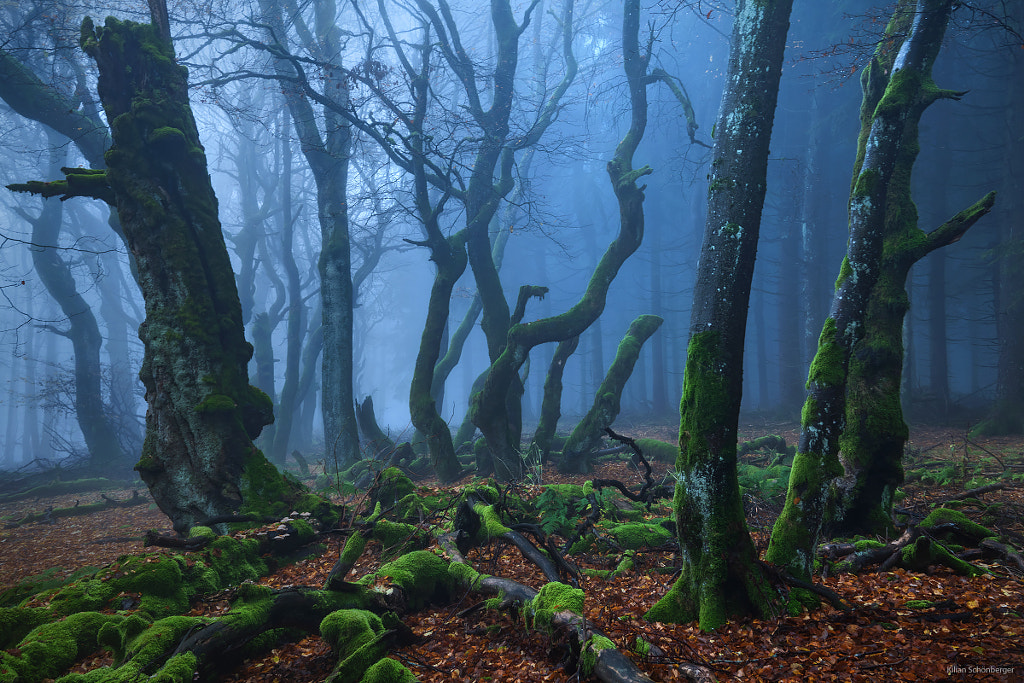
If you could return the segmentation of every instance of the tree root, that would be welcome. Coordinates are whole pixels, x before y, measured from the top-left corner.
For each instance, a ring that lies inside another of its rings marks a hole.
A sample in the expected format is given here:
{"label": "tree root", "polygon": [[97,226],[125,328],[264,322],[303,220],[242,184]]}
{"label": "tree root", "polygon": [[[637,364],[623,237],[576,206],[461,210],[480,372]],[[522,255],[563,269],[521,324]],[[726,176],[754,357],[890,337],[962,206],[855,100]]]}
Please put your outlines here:
{"label": "tree root", "polygon": [[[652,679],[647,676],[626,656],[615,647],[601,648],[599,642],[611,642],[604,633],[590,625],[583,616],[567,610],[553,612],[551,622],[552,628],[561,633],[568,639],[576,659],[593,657],[593,668],[591,674],[599,680],[608,683],[652,683]],[[490,595],[500,596],[500,608],[519,610],[536,598],[539,592],[532,588],[509,579],[481,575],[478,579],[465,587]],[[679,670],[690,680],[702,683],[716,680],[709,669],[695,664],[683,663],[678,665]],[[456,545],[453,533],[438,538],[439,543],[450,561],[470,566],[465,557]],[[479,603],[463,613],[481,608]]]}

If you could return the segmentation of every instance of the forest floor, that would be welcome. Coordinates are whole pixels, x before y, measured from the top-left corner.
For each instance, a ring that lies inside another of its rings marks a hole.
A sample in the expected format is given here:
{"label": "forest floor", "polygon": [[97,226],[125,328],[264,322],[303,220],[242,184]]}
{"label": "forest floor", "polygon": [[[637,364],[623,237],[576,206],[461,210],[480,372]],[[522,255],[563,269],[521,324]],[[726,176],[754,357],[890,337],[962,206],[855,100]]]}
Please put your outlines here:
{"label": "forest floor", "polygon": [[[968,579],[942,567],[922,574],[900,570],[816,578],[854,607],[848,613],[828,606],[793,617],[736,620],[714,633],[701,633],[695,626],[648,623],[642,616],[673,583],[674,554],[668,550],[637,552],[634,567],[609,580],[585,579],[585,617],[610,637],[655,681],[683,680],[675,664],[685,661],[709,667],[720,681],[853,681],[873,679],[923,681],[1024,681],[1024,582],[1003,565],[974,561],[992,573]],[[423,610],[405,617],[420,641],[392,654],[424,681],[577,681],[576,669],[565,670],[566,647],[549,637],[527,630],[515,615],[484,609],[469,610],[484,598],[468,593],[460,602]],[[150,503],[0,530],[0,590],[33,575],[63,576],[81,567],[106,565],[124,554],[154,552],[140,541],[148,528],[170,533],[168,519]],[[897,505],[913,515],[925,516],[932,506],[1010,469],[1024,474],[1024,438],[968,442],[962,433],[949,428],[920,427],[912,429],[906,496]],[[261,659],[247,661],[224,680],[275,683],[302,683],[324,680],[336,660],[320,637],[310,636],[300,641],[284,644]],[[1005,476],[1006,488],[981,494],[982,505],[962,508],[976,522],[987,512],[987,521],[1018,548],[1024,545],[1024,485]],[[468,554],[477,570],[540,588],[546,579],[510,545],[497,542]],[[321,586],[340,552],[343,536],[336,534],[321,538],[327,552],[283,567],[260,581],[269,586],[302,585]],[[106,491],[0,504],[0,520],[7,521],[45,510],[95,502],[103,494],[124,500],[131,491]],[[748,499],[748,523],[759,550],[764,551],[779,501]],[[577,483],[594,476],[617,479],[636,487],[642,480],[626,463],[616,462],[588,476],[565,476],[545,466],[542,483]],[[744,428],[743,439],[774,433],[796,442],[796,425],[763,424]],[[636,425],[616,428],[632,436],[674,441],[674,428]],[[379,543],[371,542],[348,578],[356,578],[379,567]],[[228,603],[212,599],[195,601],[192,615],[226,612]],[[76,672],[111,663],[109,652],[98,651],[77,664]],[[614,568],[620,558],[594,555],[580,564],[599,569]],[[636,653],[638,638],[653,645],[645,657]],[[656,474],[664,476],[668,466],[656,465]]]}

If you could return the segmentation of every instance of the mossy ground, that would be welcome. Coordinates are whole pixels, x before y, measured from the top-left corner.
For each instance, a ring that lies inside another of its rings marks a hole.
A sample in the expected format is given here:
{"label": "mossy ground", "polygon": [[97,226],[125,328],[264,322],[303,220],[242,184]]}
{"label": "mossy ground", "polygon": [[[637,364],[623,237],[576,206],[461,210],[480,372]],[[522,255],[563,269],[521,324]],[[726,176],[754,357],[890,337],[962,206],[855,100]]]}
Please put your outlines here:
{"label": "mossy ground", "polygon": [[[539,671],[557,676],[556,663],[549,658],[550,641],[535,630],[524,628],[523,616],[485,609],[454,619],[451,612],[465,610],[479,600],[464,590],[485,575],[502,575],[541,587],[545,583],[509,544],[494,540],[467,553],[472,566],[451,565],[420,555],[430,572],[420,589],[435,596],[402,619],[421,635],[430,633],[421,643],[399,651],[394,661],[400,661],[422,681],[448,680],[455,669],[478,681],[501,670],[528,680]],[[619,650],[633,651],[638,637],[683,661],[693,655],[675,649],[680,642],[698,642],[693,626],[662,626],[657,629],[640,617],[670,587],[675,564],[673,549],[644,547],[636,551],[623,551],[612,532],[628,529],[639,521],[660,526],[669,509],[664,505],[634,520],[635,506],[606,491],[598,495],[602,511],[597,531],[612,543],[591,543],[571,556],[583,571],[583,612],[589,622],[606,632]],[[951,650],[951,640],[939,640],[919,630],[928,623],[920,621],[921,610],[935,611],[938,607],[904,607],[903,598],[940,603],[951,595],[961,605],[978,599],[977,619],[952,625],[951,634],[967,628],[1016,628],[1015,617],[997,612],[1000,591],[1007,587],[998,577],[957,578],[942,568],[932,575],[902,571],[874,576],[841,576],[826,583],[856,605],[859,595],[881,595],[878,610],[902,630],[874,632],[867,616],[845,617],[860,629],[852,636],[853,642],[887,643],[897,632],[915,633],[915,645],[924,657]],[[189,603],[188,613],[164,619],[142,611],[139,596],[126,593],[117,599],[128,599],[133,608],[100,627],[95,640],[109,646],[108,654],[83,653],[76,662],[76,675],[66,681],[84,681],[88,661],[113,665],[120,652],[138,651],[143,642],[134,638],[148,631],[153,622],[184,630],[196,619],[213,620],[247,603],[253,609],[268,596],[267,589],[287,585],[316,584],[326,573],[341,552],[342,537],[325,539],[326,554],[275,568],[270,576],[255,579],[266,588],[252,587],[241,604],[237,595],[230,602],[218,597],[216,592]],[[757,660],[773,648],[775,664],[817,667],[815,656],[783,642],[762,643],[750,633],[771,633],[780,628],[793,639],[802,638],[810,623],[825,628],[836,615],[824,607],[789,618],[724,625],[714,636],[730,653],[712,649],[700,656],[728,659],[732,652],[744,652],[749,661]],[[252,662],[240,664],[226,680],[241,681],[272,671],[285,683],[299,683],[289,666],[300,661],[305,672],[314,669],[321,680],[326,679],[339,658],[318,635],[293,635],[297,640],[281,643],[276,632],[257,644],[268,649],[253,653]],[[381,540],[370,538],[349,577],[354,582],[368,575],[383,594],[396,578],[409,587],[415,573],[402,562],[388,566]],[[582,476],[562,476],[550,467],[543,471],[544,480],[559,484],[551,489],[570,496],[584,496],[593,489]],[[746,511],[757,549],[763,550],[772,518],[763,500]],[[50,620],[48,603],[37,599],[19,610],[24,616],[17,642],[35,627]],[[985,513],[1002,518],[1010,508],[990,505],[989,495],[1011,495],[1006,491],[980,496],[981,503],[959,507],[976,524]],[[599,476],[622,479],[635,487],[640,483],[627,461],[600,465]],[[91,581],[92,590],[78,589],[77,594],[94,597],[99,577],[112,577],[123,570],[119,562],[118,567],[84,570],[77,579]],[[672,675],[656,656],[633,655],[655,681]],[[485,484],[474,489],[491,505],[499,507],[514,497]],[[524,488],[520,493],[526,498],[517,515],[536,510],[536,502],[544,490]],[[190,679],[194,664],[180,657],[164,667],[179,668],[178,680]],[[438,501],[430,510],[444,510],[454,498],[450,492],[433,490],[429,497]],[[407,529],[397,524],[418,524],[400,514],[397,505],[384,515],[398,529]],[[922,490],[918,483],[899,504],[909,506],[922,506]],[[920,441],[930,443],[943,439],[956,443],[957,435],[953,432],[919,436]],[[840,639],[830,639],[821,646],[844,662]],[[574,516],[567,533],[571,533],[589,508],[568,506]],[[792,442],[796,426],[770,428]],[[671,426],[646,432],[658,439],[671,438]],[[421,660],[449,674],[448,678],[412,663]],[[376,666],[383,671],[399,670],[382,659]],[[50,529],[37,526],[25,531],[42,535]],[[199,566],[179,567],[186,576],[196,572]],[[945,511],[934,518],[940,523],[953,519]],[[0,611],[3,625],[11,624],[9,611]],[[664,465],[656,464],[656,476],[665,477]],[[968,478],[981,477],[981,470],[966,472]],[[945,486],[967,486],[966,478]],[[201,537],[211,533],[199,528],[192,535]],[[761,433],[754,432],[741,435],[741,442]],[[989,450],[1008,447],[984,442]],[[67,519],[59,524],[80,524],[81,520]],[[984,642],[985,634],[977,633],[974,642]],[[4,534],[21,534],[24,530],[9,530]],[[5,650],[17,646],[18,642],[3,645]],[[766,673],[753,678],[768,681]],[[18,537],[4,535],[11,544]],[[24,514],[24,506],[11,514]],[[501,517],[506,527],[512,519]],[[141,528],[158,525],[150,521]]]}

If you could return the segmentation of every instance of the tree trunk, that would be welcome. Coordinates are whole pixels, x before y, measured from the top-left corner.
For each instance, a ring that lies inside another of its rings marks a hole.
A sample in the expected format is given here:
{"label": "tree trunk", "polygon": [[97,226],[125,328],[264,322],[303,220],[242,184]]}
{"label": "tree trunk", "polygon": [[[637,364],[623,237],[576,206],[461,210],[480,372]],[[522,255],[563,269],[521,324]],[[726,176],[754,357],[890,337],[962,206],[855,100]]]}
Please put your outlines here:
{"label": "tree trunk", "polygon": [[[618,145],[607,170],[620,206],[619,232],[600,259],[581,299],[565,313],[520,325],[528,298],[545,296],[547,288],[522,286],[503,348],[492,363],[481,391],[473,396],[471,414],[473,422],[485,437],[496,476],[501,481],[515,481],[523,475],[523,462],[519,453],[521,424],[511,402],[517,402],[522,388],[519,373],[531,349],[540,344],[565,340],[580,335],[603,313],[609,288],[626,259],[640,246],[643,234],[643,188],[636,185],[637,180],[652,172],[650,167],[632,168],[633,156],[646,128],[647,117],[646,70],[650,55],[640,55],[638,39],[639,8],[632,0],[625,6],[623,27],[624,61],[631,101],[631,122],[629,130]],[[565,48],[567,59],[571,59],[571,47],[568,40]],[[571,26],[571,13],[562,26]],[[486,319],[487,305],[485,296],[484,311]]]}
{"label": "tree trunk", "polygon": [[[312,106],[300,87],[286,91],[286,99],[299,142],[313,175],[317,190],[318,219],[321,231],[321,252],[319,262],[323,343],[321,401],[326,457],[331,466],[342,469],[360,457],[358,431],[354,408],[353,371],[353,313],[354,297],[352,281],[347,189],[351,143],[351,124],[340,112],[348,107],[348,85],[340,67],[331,66],[340,53],[340,32],[336,20],[337,9],[335,2],[324,2],[316,14],[315,41],[305,47],[326,65],[324,71],[324,90],[329,93],[330,103],[323,107],[324,131],[322,135]],[[286,40],[279,2],[272,0],[260,0],[260,10],[266,23],[271,29],[269,39],[275,42]],[[283,58],[274,57],[275,73],[287,83],[297,80],[294,65]]]}
{"label": "tree trunk", "polygon": [[[70,268],[55,249],[33,246],[31,252],[34,267],[41,281],[68,321],[68,330],[60,333],[72,342],[74,355],[74,404],[76,417],[86,443],[90,468],[98,470],[127,470],[131,465],[121,448],[102,399],[100,358],[102,339],[94,313],[79,292]],[[32,241],[34,245],[57,245],[64,216],[61,203],[46,202],[40,215],[32,220]],[[49,138],[53,150],[62,150],[63,137],[51,132]],[[49,174],[59,174],[60,162],[53,158]]]}
{"label": "tree trunk", "polygon": [[289,126],[284,118],[281,161],[282,165],[281,194],[282,217],[281,224],[281,258],[286,277],[288,303],[286,323],[286,354],[284,380],[278,405],[273,444],[270,456],[275,463],[283,464],[286,458],[294,420],[299,407],[297,399],[299,389],[302,346],[302,332],[305,326],[305,306],[302,301],[301,280],[294,254],[294,230],[297,217],[292,208],[292,156],[291,143],[288,137]]}
{"label": "tree trunk", "polygon": [[956,240],[991,207],[995,197],[991,194],[928,235],[916,227],[916,210],[909,198],[910,171],[917,152],[917,125],[923,111],[935,100],[959,95],[935,88],[930,70],[939,50],[951,10],[951,0],[919,0],[916,9],[910,0],[902,0],[897,7],[884,39],[862,77],[864,96],[861,112],[862,128],[849,205],[850,235],[847,255],[839,275],[831,312],[821,333],[818,351],[809,373],[810,394],[804,406],[801,437],[791,474],[785,507],[774,528],[767,558],[800,579],[809,580],[814,547],[823,526],[877,530],[889,527],[888,510],[895,485],[903,479],[900,462],[906,432],[899,401],[903,346],[902,323],[908,304],[904,284],[910,265],[932,250]]}
{"label": "tree trunk", "polygon": [[541,411],[537,428],[533,440],[540,452],[542,459],[547,457],[552,448],[558,421],[561,416],[560,410],[563,385],[562,379],[566,362],[575,350],[579,342],[579,337],[575,336],[559,342],[553,354],[545,380]]}
{"label": "tree trunk", "polygon": [[676,622],[698,619],[701,630],[718,629],[732,614],[774,615],[777,611],[775,594],[758,563],[757,553],[748,532],[737,478],[736,451],[745,329],[766,181],[767,160],[792,0],[760,2],[740,0],[734,22],[727,82],[718,119],[704,239],[695,287],[683,387],[679,436],[680,452],[676,468],[681,478],[676,487],[674,510],[683,562],[682,572],[675,585],[648,613],[648,619]]}
{"label": "tree trunk", "polygon": [[565,471],[587,472],[589,468],[589,454],[596,450],[605,434],[604,430],[612,425],[620,410],[621,395],[632,373],[644,343],[656,332],[663,322],[661,317],[650,315],[642,315],[633,321],[619,346],[615,357],[596,393],[592,407],[574,429],[566,442],[559,460],[559,468]]}
{"label": "tree trunk", "polygon": [[244,340],[239,299],[217,212],[217,202],[208,175],[205,156],[188,103],[185,69],[176,65],[171,43],[160,39],[153,27],[110,19],[99,30],[86,18],[82,30],[82,48],[98,62],[99,93],[113,130],[113,147],[106,153],[107,172],[66,168],[66,180],[18,187],[46,195],[91,196],[116,204],[137,268],[148,315],[139,332],[146,349],[141,376],[149,406],[143,455],[136,467],[160,507],[180,532],[209,517],[239,512],[283,512],[293,489],[251,442],[273,418],[269,397],[248,384],[247,367],[253,348]]}

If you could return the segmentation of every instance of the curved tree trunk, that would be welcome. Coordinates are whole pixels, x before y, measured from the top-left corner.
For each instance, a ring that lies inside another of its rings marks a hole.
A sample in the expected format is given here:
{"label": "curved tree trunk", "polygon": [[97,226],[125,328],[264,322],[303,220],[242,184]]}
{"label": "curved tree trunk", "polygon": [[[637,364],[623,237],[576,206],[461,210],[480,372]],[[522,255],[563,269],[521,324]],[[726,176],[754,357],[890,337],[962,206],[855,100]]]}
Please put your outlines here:
{"label": "curved tree trunk", "polygon": [[552,449],[558,421],[561,416],[560,410],[563,386],[562,379],[566,362],[578,346],[579,340],[577,335],[566,340],[560,341],[556,347],[545,379],[543,397],[538,425],[533,438],[533,442],[538,448],[542,458],[546,458]]}
{"label": "curved tree trunk", "polygon": [[614,359],[596,393],[593,406],[573,430],[566,442],[559,460],[559,468],[565,471],[587,472],[589,468],[589,455],[597,449],[605,433],[605,429],[613,424],[620,410],[621,395],[632,373],[644,343],[659,329],[663,322],[662,318],[652,315],[642,315],[634,320],[619,345]]}
{"label": "curved tree trunk", "polygon": [[682,396],[679,437],[680,451],[676,467],[681,477],[676,487],[674,510],[683,563],[682,573],[668,593],[648,612],[648,619],[682,622],[698,619],[702,630],[716,629],[734,614],[773,615],[777,610],[775,594],[758,563],[757,553],[748,532],[737,478],[736,451],[745,329],[766,181],[767,161],[792,0],[739,1],[733,28],[728,74],[717,125],[705,231],[694,294]]}
{"label": "curved tree trunk", "polygon": [[[623,24],[624,61],[631,101],[631,122],[629,130],[619,144],[607,169],[620,209],[619,233],[602,256],[581,299],[565,313],[520,325],[527,300],[533,296],[543,297],[547,290],[542,287],[522,287],[515,312],[511,317],[504,347],[492,362],[482,389],[472,398],[471,417],[485,438],[495,473],[500,481],[516,481],[523,475],[523,460],[519,453],[521,425],[515,423],[519,415],[509,413],[509,398],[513,391],[522,391],[519,373],[530,351],[539,344],[566,340],[579,335],[591,325],[604,310],[608,290],[626,259],[636,251],[642,240],[644,228],[643,189],[636,184],[639,179],[653,171],[649,166],[633,169],[633,156],[645,131],[647,119],[646,71],[650,55],[640,55],[638,38],[639,8],[635,2],[626,5]],[[488,306],[484,298],[485,317]],[[572,53],[567,45],[567,56]]]}

